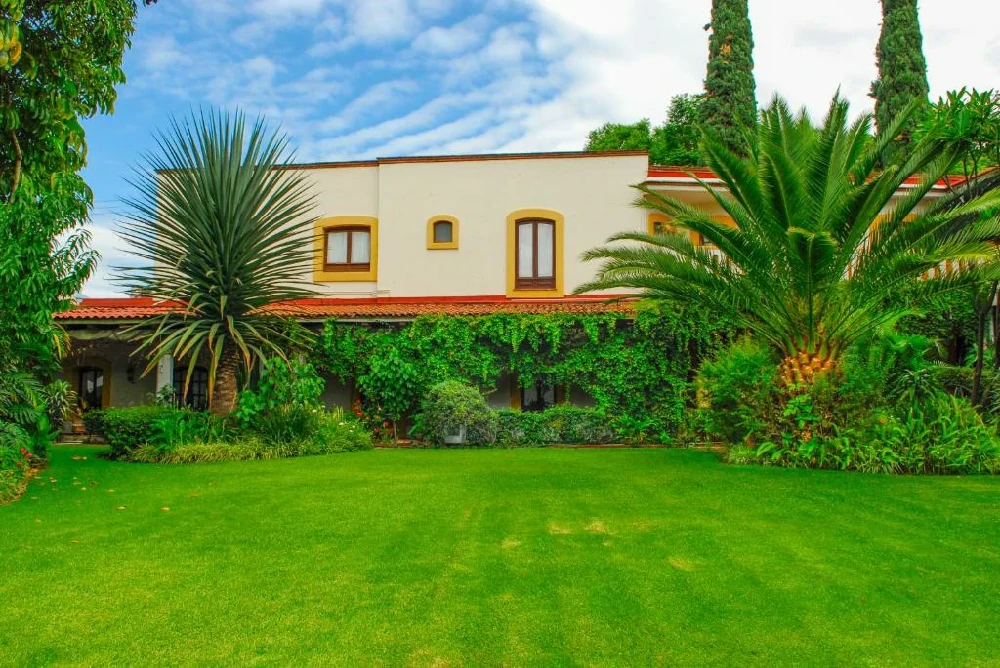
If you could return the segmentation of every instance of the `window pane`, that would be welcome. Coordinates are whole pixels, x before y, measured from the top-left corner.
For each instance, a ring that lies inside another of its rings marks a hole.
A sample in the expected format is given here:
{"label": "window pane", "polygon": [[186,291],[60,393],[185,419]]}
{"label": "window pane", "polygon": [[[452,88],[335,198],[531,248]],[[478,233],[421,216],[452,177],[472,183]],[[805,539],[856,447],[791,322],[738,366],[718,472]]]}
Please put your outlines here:
{"label": "window pane", "polygon": [[326,262],[329,264],[342,264],[347,263],[347,232],[332,232],[327,235],[327,253]]}
{"label": "window pane", "polygon": [[78,396],[81,407],[86,410],[102,407],[103,393],[104,375],[102,370],[90,368],[85,368],[80,370],[80,381],[78,389]]}
{"label": "window pane", "polygon": [[366,264],[370,262],[370,232],[366,231],[353,231],[352,248],[352,253],[351,264]]}
{"label": "window pane", "polygon": [[523,278],[533,278],[533,237],[532,233],[533,227],[533,223],[521,223],[517,225],[518,247],[518,277]]}
{"label": "window pane", "polygon": [[550,278],[554,276],[553,257],[554,229],[554,225],[550,223],[538,223],[538,250],[538,272],[537,277],[542,278]]}
{"label": "window pane", "polygon": [[452,223],[447,221],[439,221],[434,223],[433,233],[434,243],[449,243],[453,241],[452,227]]}

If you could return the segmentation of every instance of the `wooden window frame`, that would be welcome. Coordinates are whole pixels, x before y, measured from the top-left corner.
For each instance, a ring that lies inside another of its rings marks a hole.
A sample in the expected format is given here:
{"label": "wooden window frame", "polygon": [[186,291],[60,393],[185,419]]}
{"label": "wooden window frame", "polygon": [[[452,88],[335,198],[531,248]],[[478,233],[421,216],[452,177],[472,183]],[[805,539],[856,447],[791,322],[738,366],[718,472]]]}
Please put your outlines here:
{"label": "wooden window frame", "polygon": [[[106,404],[105,388],[110,376],[105,369],[101,367],[92,365],[86,365],[79,367],[77,374],[77,393],[79,406],[84,412],[99,409],[106,408]],[[99,374],[101,379],[100,400],[100,405],[83,408],[82,403],[84,399],[84,379],[86,375],[91,373],[95,374],[95,385],[96,383],[96,375]]]}
{"label": "wooden window frame", "polygon": [[[313,255],[312,278],[315,283],[353,282],[358,283],[377,283],[379,238],[378,231],[378,218],[371,216],[333,216],[316,219],[313,229]],[[370,234],[370,258],[369,267],[366,271],[363,264],[350,265],[330,271],[326,268],[337,266],[326,263],[326,256],[328,240],[326,232],[332,228],[344,228],[355,227],[368,230]],[[363,289],[372,289],[366,285]]]}
{"label": "wooden window frame", "polygon": [[[565,250],[564,239],[565,218],[563,214],[552,209],[534,208],[526,208],[509,212],[506,218],[506,261],[507,265],[506,280],[506,297],[524,299],[547,298],[559,298],[564,296],[564,273],[566,269],[564,259]],[[518,287],[517,273],[517,223],[530,219],[538,219],[554,222],[554,244],[555,260],[554,269],[555,279],[554,288],[546,289],[524,289]]]}
{"label": "wooden window frame", "polygon": [[[323,228],[323,271],[332,272],[371,272],[372,240],[372,231],[370,227],[365,225],[337,225]],[[327,262],[330,233],[347,232],[347,263],[331,263]],[[366,232],[369,237],[369,261],[364,263],[352,263],[354,232]]]}
{"label": "wooden window frame", "polygon": [[[550,219],[533,217],[531,218],[520,218],[515,223],[515,241],[514,245],[515,259],[515,290],[554,290],[556,286],[557,265],[556,222]],[[549,225],[552,230],[552,277],[538,277],[538,230],[540,225]],[[531,224],[532,233],[532,278],[520,277],[520,236],[522,227]]]}

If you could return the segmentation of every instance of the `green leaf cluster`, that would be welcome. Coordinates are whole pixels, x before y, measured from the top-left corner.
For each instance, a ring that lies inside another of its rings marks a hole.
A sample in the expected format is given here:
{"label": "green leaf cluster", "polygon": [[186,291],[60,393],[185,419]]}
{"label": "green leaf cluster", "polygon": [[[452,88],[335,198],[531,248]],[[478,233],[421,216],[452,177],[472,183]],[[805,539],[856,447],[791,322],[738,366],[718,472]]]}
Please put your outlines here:
{"label": "green leaf cluster", "polygon": [[661,165],[696,165],[701,163],[699,144],[701,134],[699,128],[699,111],[704,96],[683,94],[672,97],[663,125],[653,127],[647,118],[631,124],[607,123],[589,133],[585,151],[602,152],[626,150],[648,150],[650,163]]}
{"label": "green leaf cluster", "polygon": [[[326,324],[318,344],[317,365],[346,384],[371,376],[374,368],[381,374],[386,359],[405,372],[406,389],[396,397],[407,413],[416,409],[418,401],[432,385],[451,379],[471,382],[487,392],[495,390],[498,378],[508,373],[524,387],[540,381],[553,385],[573,385],[591,396],[599,409],[610,415],[629,415],[641,420],[654,415],[660,424],[675,428],[681,424],[689,390],[688,383],[699,360],[726,340],[731,330],[731,321],[703,309],[678,305],[667,308],[641,308],[633,318],[622,313],[584,314],[497,314],[473,317],[421,316],[411,323],[351,324],[331,321]],[[370,384],[358,383],[363,394]],[[379,387],[390,389],[389,381]]]}
{"label": "green leaf cluster", "polygon": [[[919,23],[917,0],[882,0],[882,25],[876,52],[878,78],[872,82],[870,94],[875,100],[875,115],[877,126],[881,130],[890,126],[896,117],[915,101],[926,103],[929,92],[926,61],[922,49],[922,36]],[[890,145],[885,156],[886,164],[901,160],[912,140],[912,134],[916,126],[916,119],[911,119],[899,129],[898,135]]]}
{"label": "green leaf cluster", "polygon": [[[711,167],[725,185],[724,189],[702,184],[705,191],[735,223],[730,226],[685,202],[641,185],[636,205],[671,216],[673,226],[703,236],[714,248],[695,245],[687,234],[620,233],[608,240],[613,244],[584,254],[585,259],[604,261],[596,280],[577,291],[639,289],[651,298],[701,304],[733,317],[785,357],[783,375],[790,383],[806,380],[819,370],[831,368],[849,345],[875,332],[885,330],[939,295],[979,283],[996,271],[986,264],[918,281],[949,260],[972,264],[995,257],[993,239],[1000,235],[1000,189],[956,205],[948,199],[927,204],[926,195],[955,162],[959,149],[957,138],[931,134],[916,144],[903,166],[879,171],[879,159],[913,111],[912,107],[870,141],[870,115],[849,122],[847,102],[835,96],[822,125],[814,125],[805,111],[795,115],[777,95],[761,117],[746,158],[733,153],[719,137],[708,135],[704,143]],[[911,304],[892,302],[892,294],[906,286],[914,292]]]}
{"label": "green leaf cluster", "polygon": [[747,0],[712,0],[711,24],[705,27],[711,30],[704,97],[700,110],[703,127],[734,153],[744,156],[747,152],[746,133],[753,128],[757,114],[755,81],[753,73],[753,40]]}
{"label": "green leaf cluster", "polygon": [[[242,368],[248,375],[256,362],[273,356],[285,360],[289,351],[308,336],[295,322],[267,310],[267,306],[310,296],[313,288],[302,277],[312,260],[314,194],[302,171],[282,169],[294,160],[286,137],[268,129],[262,118],[250,123],[243,113],[209,112],[172,124],[170,130],[157,135],[158,152],[149,156],[136,184],[139,196],[127,202],[131,211],[120,235],[144,265],[121,271],[117,279],[132,293],[179,304],[182,308],[166,313],[153,328],[142,327],[142,349],[149,350],[147,373],[164,353],[186,362],[188,379],[201,358],[208,360],[209,399],[214,411],[228,412],[235,397],[237,371]],[[217,378],[224,392],[214,401]]]}

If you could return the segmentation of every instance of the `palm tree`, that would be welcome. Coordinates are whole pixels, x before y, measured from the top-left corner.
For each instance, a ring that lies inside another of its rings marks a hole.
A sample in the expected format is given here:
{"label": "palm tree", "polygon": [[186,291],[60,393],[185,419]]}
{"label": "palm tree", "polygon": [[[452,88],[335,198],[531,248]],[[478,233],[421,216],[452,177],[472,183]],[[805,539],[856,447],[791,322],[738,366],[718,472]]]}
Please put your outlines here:
{"label": "palm tree", "polygon": [[139,328],[148,357],[147,374],[166,353],[186,362],[188,382],[198,361],[207,360],[210,404],[215,412],[229,412],[234,405],[240,368],[247,372],[263,357],[277,356],[286,360],[286,347],[301,341],[305,331],[293,322],[268,312],[266,306],[311,295],[302,279],[312,258],[312,195],[300,171],[284,169],[291,160],[287,137],[270,132],[260,118],[249,127],[243,114],[199,113],[182,123],[172,120],[169,133],[157,134],[158,152],[149,156],[134,185],[139,194],[125,202],[131,210],[120,231],[132,254],[150,264],[136,268],[119,268],[117,278],[131,293],[177,304],[177,308],[159,318],[155,328]]}
{"label": "palm tree", "polygon": [[[810,382],[817,372],[833,368],[842,352],[861,337],[889,326],[913,309],[887,306],[887,296],[950,260],[973,264],[993,256],[989,239],[1000,236],[1000,219],[973,215],[994,210],[1000,202],[999,191],[950,208],[923,205],[925,195],[954,162],[958,152],[954,141],[932,136],[914,145],[902,165],[877,172],[879,158],[913,111],[912,107],[872,140],[870,113],[849,124],[847,102],[834,97],[823,125],[815,127],[804,110],[795,116],[779,96],[761,114],[747,159],[737,156],[711,135],[702,140],[709,164],[724,185],[724,189],[699,182],[735,223],[729,227],[702,210],[643,186],[636,205],[669,215],[675,228],[698,233],[718,248],[716,253],[695,245],[682,233],[655,235],[627,232],[610,237],[608,246],[587,252],[584,259],[604,261],[594,281],[577,288],[578,293],[602,289],[639,288],[647,298],[701,302],[736,317],[743,327],[772,344],[783,355],[782,376],[787,383]],[[919,291],[928,297],[982,279],[981,267],[921,281]],[[917,182],[896,196],[909,177]],[[627,245],[613,244],[620,241],[640,242]]]}

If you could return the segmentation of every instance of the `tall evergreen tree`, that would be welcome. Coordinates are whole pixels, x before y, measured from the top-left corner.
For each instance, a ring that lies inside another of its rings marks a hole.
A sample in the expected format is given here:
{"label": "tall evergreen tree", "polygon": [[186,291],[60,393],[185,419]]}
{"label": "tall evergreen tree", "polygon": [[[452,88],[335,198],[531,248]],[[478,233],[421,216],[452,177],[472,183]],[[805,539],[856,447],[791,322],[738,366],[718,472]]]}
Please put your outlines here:
{"label": "tall evergreen tree", "polygon": [[731,150],[739,155],[747,155],[745,131],[756,123],[755,81],[753,74],[753,40],[747,0],[712,0],[711,23],[705,27],[711,30],[704,101],[701,106],[702,123],[705,129],[717,137]]}
{"label": "tall evergreen tree", "polygon": [[[882,26],[876,54],[879,77],[872,83],[870,96],[875,99],[875,118],[878,129],[885,128],[908,105],[915,100],[927,101],[929,93],[925,59],[922,49],[922,37],[919,24],[917,0],[882,0]],[[912,120],[904,127],[885,156],[887,162],[896,161],[909,145],[916,121]]]}

